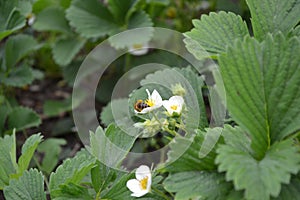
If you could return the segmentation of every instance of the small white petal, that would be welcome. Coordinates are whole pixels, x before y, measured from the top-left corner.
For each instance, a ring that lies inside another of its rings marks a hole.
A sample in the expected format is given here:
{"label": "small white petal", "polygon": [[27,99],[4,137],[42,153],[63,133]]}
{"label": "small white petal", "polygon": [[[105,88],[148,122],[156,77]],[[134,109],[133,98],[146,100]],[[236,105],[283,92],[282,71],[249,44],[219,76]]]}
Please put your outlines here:
{"label": "small white petal", "polygon": [[162,102],[162,98],[158,92],[156,91],[158,90],[154,90],[152,93],[151,98],[157,103],[158,103]]}
{"label": "small white petal", "polygon": [[149,167],[145,165],[141,165],[138,169],[137,167],[136,173],[135,171],[136,177],[137,180],[141,180],[147,176],[148,176],[148,181],[150,177],[151,179],[151,172]]}
{"label": "small white petal", "polygon": [[146,89],[147,95],[148,95],[148,99],[152,98],[151,97],[150,93],[148,89]]}
{"label": "small white petal", "polygon": [[132,193],[131,196],[138,197],[140,197],[148,193],[148,191],[146,190],[141,190],[141,192],[136,193]]}
{"label": "small white petal", "polygon": [[175,102],[179,105],[181,105],[185,102],[184,101],[183,97],[179,96],[173,96],[168,100],[174,102]]}
{"label": "small white petal", "polygon": [[127,181],[126,185],[129,190],[134,193],[140,193],[142,191],[140,187],[140,182],[138,180],[134,179],[131,179]]}

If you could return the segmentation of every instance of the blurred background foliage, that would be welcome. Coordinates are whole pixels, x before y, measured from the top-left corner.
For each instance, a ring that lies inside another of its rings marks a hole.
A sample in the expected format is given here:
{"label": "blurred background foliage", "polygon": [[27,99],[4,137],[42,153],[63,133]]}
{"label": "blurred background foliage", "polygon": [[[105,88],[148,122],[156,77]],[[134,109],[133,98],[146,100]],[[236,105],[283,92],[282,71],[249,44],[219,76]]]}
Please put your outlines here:
{"label": "blurred background foliage", "polygon": [[[182,32],[189,31],[192,27],[192,20],[212,11],[230,11],[240,15],[249,23],[249,11],[244,0],[109,0],[15,0],[0,0],[0,136],[11,134],[14,128],[24,134],[17,134],[17,143],[19,147],[32,133],[41,132],[46,139],[39,147],[36,159],[45,174],[49,174],[60,160],[73,155],[81,146],[80,140],[76,136],[71,114],[72,104],[71,98],[72,88],[78,69],[88,53],[100,43],[113,35],[125,30],[142,27],[163,27]],[[145,54],[138,56],[127,53],[111,64],[101,79],[101,85],[97,88],[102,94],[97,93],[96,98],[98,113],[109,102],[114,85],[125,72],[138,65],[151,62],[158,62],[169,66],[186,67],[185,63],[178,56],[159,50],[151,50]],[[111,41],[111,45],[116,48],[131,48],[130,41]],[[52,161],[51,165],[47,164]]]}

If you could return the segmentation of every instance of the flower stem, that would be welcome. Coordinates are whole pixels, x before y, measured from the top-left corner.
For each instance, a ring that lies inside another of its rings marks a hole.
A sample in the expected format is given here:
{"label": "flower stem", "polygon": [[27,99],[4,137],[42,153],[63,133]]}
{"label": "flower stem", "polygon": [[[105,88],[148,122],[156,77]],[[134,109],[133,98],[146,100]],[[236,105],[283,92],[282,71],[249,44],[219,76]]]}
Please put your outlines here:
{"label": "flower stem", "polygon": [[156,121],[160,124],[160,125],[162,129],[163,125],[154,112],[151,112],[151,113]]}
{"label": "flower stem", "polygon": [[171,200],[168,196],[156,188],[152,188],[153,191],[160,196],[167,200]]}

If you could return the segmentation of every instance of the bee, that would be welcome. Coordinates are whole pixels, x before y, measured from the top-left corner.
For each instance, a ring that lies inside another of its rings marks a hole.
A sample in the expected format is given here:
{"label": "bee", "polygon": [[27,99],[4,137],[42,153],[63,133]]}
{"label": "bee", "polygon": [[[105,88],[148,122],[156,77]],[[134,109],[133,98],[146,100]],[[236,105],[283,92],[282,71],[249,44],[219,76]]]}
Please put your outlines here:
{"label": "bee", "polygon": [[135,104],[134,105],[134,109],[139,112],[140,112],[144,109],[148,107],[151,107],[146,103],[144,102],[146,101],[141,100],[137,100]]}

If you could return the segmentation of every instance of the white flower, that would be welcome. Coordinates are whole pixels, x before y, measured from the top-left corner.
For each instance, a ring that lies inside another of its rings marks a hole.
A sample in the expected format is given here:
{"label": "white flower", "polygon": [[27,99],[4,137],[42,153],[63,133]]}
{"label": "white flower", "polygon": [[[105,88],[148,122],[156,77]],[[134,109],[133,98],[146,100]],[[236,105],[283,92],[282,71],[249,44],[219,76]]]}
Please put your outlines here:
{"label": "white flower", "polygon": [[34,23],[36,19],[35,15],[31,13],[27,16],[27,22],[29,26],[32,26]]}
{"label": "white flower", "polygon": [[158,108],[162,106],[162,102],[163,102],[161,97],[159,93],[155,90],[153,91],[151,95],[150,94],[149,90],[147,88],[146,91],[148,95],[148,99],[144,101],[146,102],[145,103],[148,107],[145,108],[140,111],[135,110],[135,113],[140,114],[144,114],[152,111],[153,110]]}
{"label": "white flower", "polygon": [[126,185],[128,189],[132,192],[131,196],[138,197],[140,197],[148,193],[151,189],[151,185],[152,181],[151,172],[148,166],[142,165],[136,170],[135,174],[136,178],[137,179],[132,179],[128,180]]}
{"label": "white flower", "polygon": [[129,53],[136,56],[139,56],[147,54],[148,52],[149,47],[147,43],[145,44],[133,44],[133,45],[129,47]]}
{"label": "white flower", "polygon": [[163,101],[163,105],[166,109],[168,113],[168,114],[172,115],[176,113],[179,114],[181,113],[183,107],[184,101],[183,97],[179,96],[172,96],[169,100],[165,100]]}

